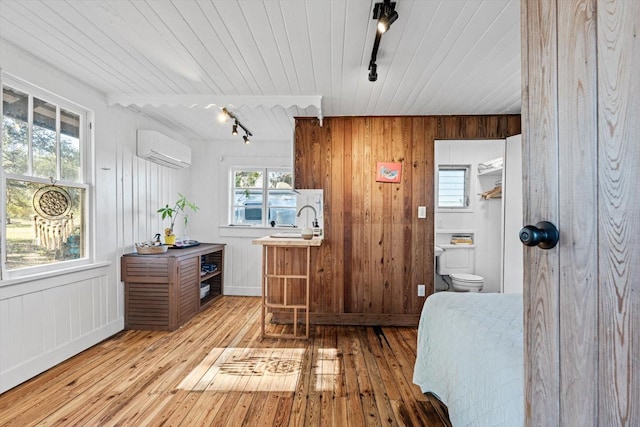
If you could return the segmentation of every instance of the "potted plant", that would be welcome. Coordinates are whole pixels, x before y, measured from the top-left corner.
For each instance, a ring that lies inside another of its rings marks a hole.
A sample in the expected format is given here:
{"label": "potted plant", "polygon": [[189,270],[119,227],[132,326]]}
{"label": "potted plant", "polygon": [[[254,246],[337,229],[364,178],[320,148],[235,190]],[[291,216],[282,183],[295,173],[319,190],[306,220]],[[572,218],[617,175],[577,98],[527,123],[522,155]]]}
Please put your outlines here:
{"label": "potted plant", "polygon": [[170,218],[171,222],[169,227],[164,229],[165,240],[165,244],[171,245],[175,244],[176,238],[174,231],[174,227],[178,214],[184,214],[184,223],[185,229],[188,223],[188,215],[184,209],[189,208],[192,212],[197,212],[199,208],[195,203],[191,202],[182,194],[178,193],[179,197],[173,207],[168,204],[156,211],[162,215],[162,219]]}

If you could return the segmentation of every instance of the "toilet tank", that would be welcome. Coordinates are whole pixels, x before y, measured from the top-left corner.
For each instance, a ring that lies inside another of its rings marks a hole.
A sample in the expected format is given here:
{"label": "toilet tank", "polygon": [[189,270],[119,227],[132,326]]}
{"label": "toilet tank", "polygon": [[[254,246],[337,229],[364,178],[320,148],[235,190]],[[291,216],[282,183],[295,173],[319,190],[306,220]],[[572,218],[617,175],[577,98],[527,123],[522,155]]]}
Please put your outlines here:
{"label": "toilet tank", "polygon": [[440,275],[448,275],[458,273],[468,273],[473,274],[475,269],[475,245],[456,245],[452,244],[448,245],[438,244],[443,250],[443,254],[439,256],[437,260],[437,273]]}

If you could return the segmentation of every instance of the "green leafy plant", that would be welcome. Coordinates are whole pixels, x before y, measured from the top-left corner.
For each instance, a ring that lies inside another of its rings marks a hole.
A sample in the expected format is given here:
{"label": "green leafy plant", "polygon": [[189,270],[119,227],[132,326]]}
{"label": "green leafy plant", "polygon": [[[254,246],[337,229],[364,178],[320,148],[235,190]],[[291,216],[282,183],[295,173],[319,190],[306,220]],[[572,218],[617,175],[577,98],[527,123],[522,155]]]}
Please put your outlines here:
{"label": "green leafy plant", "polygon": [[170,218],[171,222],[169,228],[165,229],[165,235],[173,235],[173,233],[175,222],[179,214],[183,214],[185,227],[188,223],[188,215],[186,212],[187,208],[194,212],[197,212],[199,208],[195,203],[191,202],[182,194],[178,193],[179,198],[176,202],[173,207],[168,204],[161,208],[156,211],[161,214],[163,219]]}

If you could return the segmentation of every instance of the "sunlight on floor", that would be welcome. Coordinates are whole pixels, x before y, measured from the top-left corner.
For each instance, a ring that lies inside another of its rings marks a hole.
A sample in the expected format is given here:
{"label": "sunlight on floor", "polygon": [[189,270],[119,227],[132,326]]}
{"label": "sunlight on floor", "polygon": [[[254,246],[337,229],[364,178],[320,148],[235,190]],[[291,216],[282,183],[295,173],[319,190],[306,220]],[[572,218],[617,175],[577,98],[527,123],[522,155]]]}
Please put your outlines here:
{"label": "sunlight on floor", "polygon": [[[300,375],[306,350],[289,348],[282,349],[264,348],[214,348],[187,376],[179,385],[178,389],[198,391],[271,391],[276,392],[295,391],[298,379]],[[313,362],[316,391],[329,391],[335,389],[335,383],[340,376],[340,363],[336,348],[317,349],[317,359]]]}
{"label": "sunlight on floor", "polygon": [[333,348],[326,349],[318,349],[318,356],[315,364],[316,384],[316,391],[330,391],[335,390],[335,382],[340,379],[340,362],[337,355],[337,349]]}
{"label": "sunlight on floor", "polygon": [[201,391],[294,391],[298,380],[305,350],[301,349],[242,348],[214,348],[189,374],[181,383],[178,388],[181,389]]}

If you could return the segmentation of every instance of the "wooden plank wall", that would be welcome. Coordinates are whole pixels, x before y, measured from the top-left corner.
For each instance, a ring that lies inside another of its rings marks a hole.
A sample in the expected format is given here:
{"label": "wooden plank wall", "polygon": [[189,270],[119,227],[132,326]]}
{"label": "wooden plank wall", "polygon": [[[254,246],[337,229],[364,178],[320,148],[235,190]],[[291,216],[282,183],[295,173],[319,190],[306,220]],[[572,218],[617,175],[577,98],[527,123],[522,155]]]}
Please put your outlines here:
{"label": "wooden plank wall", "polygon": [[[520,133],[520,115],[493,115],[495,116],[345,117],[326,117],[321,127],[317,119],[303,118],[296,119],[295,138],[295,186],[301,189],[324,188],[325,243],[319,248],[314,248],[312,264],[313,286],[311,297],[312,319],[315,323],[336,323],[416,325],[425,297],[417,297],[417,283],[425,283],[428,295],[433,292],[434,139],[480,139],[503,138]],[[402,162],[402,181],[398,184],[375,182],[376,164],[380,161]],[[420,205],[427,206],[428,219],[417,219],[417,210]]]}

